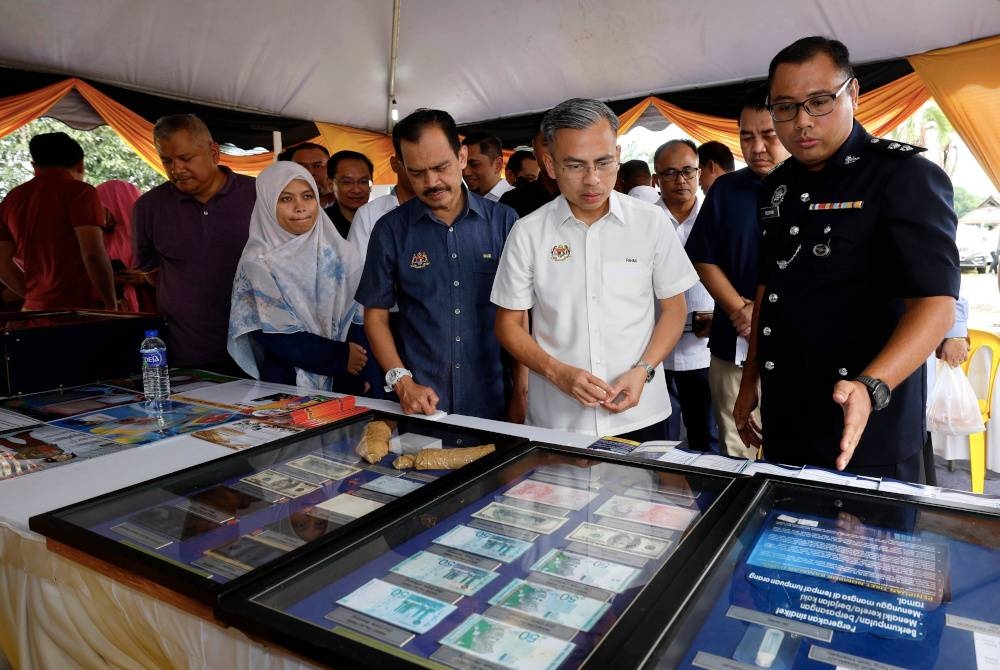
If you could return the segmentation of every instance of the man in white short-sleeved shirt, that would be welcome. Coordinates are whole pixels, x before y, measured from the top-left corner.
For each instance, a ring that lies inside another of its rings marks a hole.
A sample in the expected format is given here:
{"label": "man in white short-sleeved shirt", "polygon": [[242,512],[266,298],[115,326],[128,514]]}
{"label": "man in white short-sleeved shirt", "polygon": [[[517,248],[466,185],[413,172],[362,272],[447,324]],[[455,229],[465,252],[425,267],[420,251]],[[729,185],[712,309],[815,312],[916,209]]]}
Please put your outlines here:
{"label": "man in white short-sleeved shirt", "polygon": [[[680,337],[686,313],[683,292],[699,280],[671,226],[660,208],[614,192],[620,149],[616,144],[617,118],[607,106],[596,100],[570,99],[549,111],[542,123],[549,151],[542,157],[547,171],[557,180],[562,195],[516,223],[508,238],[490,298],[498,307],[495,332],[502,345],[529,370],[528,424],[601,436],[618,435],[641,441],[664,438],[663,422],[670,414],[661,362]],[[533,318],[532,333],[527,330],[524,312],[531,309]],[[654,318],[654,300],[660,307],[660,318]]]}
{"label": "man in white short-sleeved shirt", "polygon": [[367,256],[368,244],[374,227],[380,218],[414,196],[408,177],[397,156],[393,155],[390,159],[390,167],[397,176],[397,184],[390,194],[376,198],[358,208],[348,234],[347,240],[359,252],[363,266]]}

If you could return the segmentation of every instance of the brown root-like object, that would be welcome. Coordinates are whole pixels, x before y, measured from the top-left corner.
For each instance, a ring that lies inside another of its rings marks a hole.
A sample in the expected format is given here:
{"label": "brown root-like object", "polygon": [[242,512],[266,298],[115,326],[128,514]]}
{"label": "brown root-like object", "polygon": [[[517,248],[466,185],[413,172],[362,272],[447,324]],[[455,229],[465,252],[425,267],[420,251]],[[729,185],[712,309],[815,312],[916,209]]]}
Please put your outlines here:
{"label": "brown root-like object", "polygon": [[389,443],[392,429],[384,422],[375,420],[368,423],[356,448],[356,453],[366,461],[371,464],[377,463],[389,453]]}
{"label": "brown root-like object", "polygon": [[496,447],[492,444],[463,448],[435,449],[424,449],[416,454],[414,466],[416,470],[435,470],[456,469],[466,465],[494,451]]}
{"label": "brown root-like object", "polygon": [[393,467],[398,470],[404,469],[413,468],[415,463],[415,456],[411,454],[405,454],[397,457],[393,462]]}

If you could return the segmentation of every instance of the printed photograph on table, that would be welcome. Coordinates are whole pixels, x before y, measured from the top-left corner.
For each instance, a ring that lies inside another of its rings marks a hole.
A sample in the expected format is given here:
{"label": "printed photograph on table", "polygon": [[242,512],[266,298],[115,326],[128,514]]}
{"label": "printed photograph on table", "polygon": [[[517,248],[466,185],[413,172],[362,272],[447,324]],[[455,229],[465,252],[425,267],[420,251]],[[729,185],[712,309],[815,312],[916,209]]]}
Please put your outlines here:
{"label": "printed photograph on table", "polygon": [[47,422],[143,400],[143,393],[104,384],[98,385],[87,385],[53,391],[21,396],[0,401],[0,407],[38,420],[42,422]]}
{"label": "printed photograph on table", "polygon": [[[650,656],[622,660],[652,668],[902,668],[918,670],[992,668],[1000,643],[1000,514],[953,509],[892,495],[877,497],[850,489],[758,479],[761,485],[717,562],[692,563],[703,575],[685,574],[662,602],[682,600],[690,603],[666,630],[650,630],[659,637]],[[667,621],[666,613],[653,610],[649,620]],[[701,585],[692,595],[681,592],[695,584]]]}
{"label": "printed photograph on table", "polygon": [[0,480],[82,460],[117,452],[129,447],[95,437],[48,425],[38,425],[32,428],[11,431],[0,434]]}
{"label": "printed photograph on table", "polygon": [[97,436],[122,444],[137,445],[146,444],[167,438],[209,428],[241,418],[239,414],[220,409],[171,401],[168,408],[159,414],[148,410],[144,401],[54,421],[52,425]]}
{"label": "printed photograph on table", "polygon": [[[369,412],[331,427],[308,432],[270,426],[252,434],[274,436],[273,440],[187,470],[33,518],[30,526],[43,534],[141,574],[199,600],[210,602],[225,585],[318,539],[357,525],[365,516],[382,510],[449,474],[452,470],[393,466],[402,455],[402,445],[417,444],[438,453],[429,461],[462,463],[470,452],[513,448],[524,440],[413,419]],[[174,406],[196,409],[195,417],[240,417],[225,409],[172,402]],[[218,433],[257,420],[244,418],[235,423],[200,426],[200,433]],[[99,440],[95,435],[51,427],[78,440]],[[103,420],[92,422],[99,427],[114,427]],[[118,450],[126,446],[105,442]],[[136,429],[133,440],[144,436]],[[450,452],[458,458],[441,458]]]}
{"label": "printed photograph on table", "polygon": [[607,659],[637,620],[625,624],[631,607],[652,585],[667,582],[711,526],[700,522],[724,514],[724,507],[714,507],[735,483],[731,476],[680,471],[652,464],[642,465],[582,450],[536,446],[366,534],[366,539],[345,548],[326,543],[285,566],[279,574],[224,594],[219,606],[223,619],[253,634],[273,637],[296,651],[337,667],[389,667],[400,660],[464,669],[578,668],[605,644]]}
{"label": "printed photograph on table", "polygon": [[211,428],[196,431],[192,433],[194,437],[235,450],[240,450],[264,444],[296,434],[303,429],[290,426],[278,426],[255,419],[241,419],[241,420]]}

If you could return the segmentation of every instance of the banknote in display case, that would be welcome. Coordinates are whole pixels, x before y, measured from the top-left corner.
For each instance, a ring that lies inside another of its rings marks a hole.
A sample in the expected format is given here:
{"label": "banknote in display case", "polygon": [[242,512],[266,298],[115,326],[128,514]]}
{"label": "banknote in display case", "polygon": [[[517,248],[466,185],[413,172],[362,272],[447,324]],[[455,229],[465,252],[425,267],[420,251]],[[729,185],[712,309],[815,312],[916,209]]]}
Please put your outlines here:
{"label": "banknote in display case", "polygon": [[[370,463],[357,452],[366,428],[378,422],[390,438],[414,434],[433,435],[443,450],[473,444],[494,443],[499,450],[523,444],[521,439],[391,415],[369,414],[311,431],[290,431],[278,441],[243,449],[215,461],[33,518],[30,526],[55,539],[129,569],[194,598],[211,603],[232,580],[251,578],[254,571],[325,536],[345,533],[367,515],[380,512],[450,473],[443,471],[396,470],[391,464],[396,455],[389,452]],[[197,390],[211,400],[213,388],[234,395],[233,385],[221,384]],[[93,436],[45,426],[41,428],[95,441]],[[270,400],[256,396],[262,389],[244,390],[242,386],[236,390],[255,397],[263,407]],[[203,407],[203,412],[228,414],[228,409]]]}

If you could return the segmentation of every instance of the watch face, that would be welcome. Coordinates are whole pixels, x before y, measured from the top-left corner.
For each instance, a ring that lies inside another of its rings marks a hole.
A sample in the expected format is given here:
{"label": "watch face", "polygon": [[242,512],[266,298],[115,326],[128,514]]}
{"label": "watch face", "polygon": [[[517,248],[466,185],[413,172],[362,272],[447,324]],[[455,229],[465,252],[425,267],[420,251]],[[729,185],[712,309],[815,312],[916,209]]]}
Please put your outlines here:
{"label": "watch face", "polygon": [[890,396],[890,390],[886,383],[879,381],[872,390],[873,404],[876,409],[884,409],[889,404]]}

